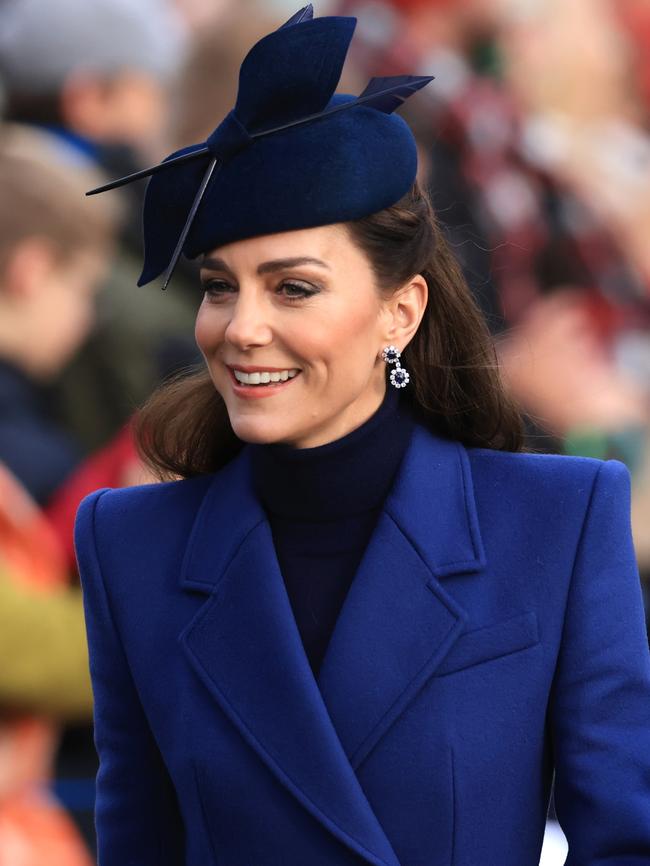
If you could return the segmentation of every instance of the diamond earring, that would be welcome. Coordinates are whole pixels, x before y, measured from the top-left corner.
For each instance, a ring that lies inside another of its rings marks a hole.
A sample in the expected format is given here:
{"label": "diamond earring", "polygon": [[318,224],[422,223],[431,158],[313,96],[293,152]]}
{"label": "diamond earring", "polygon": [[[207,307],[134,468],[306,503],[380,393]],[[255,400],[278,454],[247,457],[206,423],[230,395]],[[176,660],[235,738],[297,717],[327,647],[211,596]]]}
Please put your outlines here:
{"label": "diamond earring", "polygon": [[387,363],[396,365],[390,374],[390,380],[392,385],[397,388],[404,388],[411,378],[408,371],[401,367],[400,362],[401,353],[395,346],[389,345],[383,349],[382,354],[383,360]]}

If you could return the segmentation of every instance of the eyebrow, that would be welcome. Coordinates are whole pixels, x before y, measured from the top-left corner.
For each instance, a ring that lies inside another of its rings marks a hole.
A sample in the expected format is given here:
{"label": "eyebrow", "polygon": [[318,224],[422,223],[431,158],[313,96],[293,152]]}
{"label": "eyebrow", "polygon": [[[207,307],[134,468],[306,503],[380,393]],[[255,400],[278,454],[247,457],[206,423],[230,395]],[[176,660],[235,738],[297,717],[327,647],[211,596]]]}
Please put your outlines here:
{"label": "eyebrow", "polygon": [[[257,273],[261,275],[278,271],[301,265],[310,264],[319,266],[329,270],[329,266],[323,261],[317,258],[306,256],[278,259],[261,263],[257,269]],[[201,264],[201,268],[204,269],[223,271],[234,276],[232,271],[222,259],[215,257],[206,257]]]}

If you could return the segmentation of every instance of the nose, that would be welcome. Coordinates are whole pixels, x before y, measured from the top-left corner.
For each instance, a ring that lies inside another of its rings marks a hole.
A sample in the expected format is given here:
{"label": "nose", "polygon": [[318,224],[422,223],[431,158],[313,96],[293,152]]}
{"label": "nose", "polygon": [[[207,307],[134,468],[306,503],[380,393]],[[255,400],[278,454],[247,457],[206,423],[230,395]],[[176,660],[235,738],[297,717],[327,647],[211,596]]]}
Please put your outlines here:
{"label": "nose", "polygon": [[272,339],[272,330],[269,324],[263,303],[253,293],[247,294],[240,290],[238,297],[232,309],[232,314],[224,333],[225,340],[238,349],[244,350],[250,347],[267,345]]}

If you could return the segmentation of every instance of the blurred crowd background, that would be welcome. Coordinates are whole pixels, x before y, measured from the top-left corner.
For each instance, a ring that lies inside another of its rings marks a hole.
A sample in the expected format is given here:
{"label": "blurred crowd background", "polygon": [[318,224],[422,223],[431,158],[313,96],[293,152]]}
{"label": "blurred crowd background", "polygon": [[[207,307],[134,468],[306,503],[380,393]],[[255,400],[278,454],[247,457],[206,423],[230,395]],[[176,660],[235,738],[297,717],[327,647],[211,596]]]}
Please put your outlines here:
{"label": "blurred crowd background", "polygon": [[[161,380],[200,361],[193,337],[193,321],[202,296],[193,264],[185,261],[164,295],[155,285],[136,288],[141,263],[140,210],[145,181],[90,199],[83,191],[158,161],[176,148],[204,140],[234,103],[239,66],[250,45],[296,12],[300,0],[0,0],[0,862],[5,866],[88,866],[94,862],[93,799],[97,762],[92,739],[92,708],[80,591],[74,565],[72,529],[78,501],[93,489],[151,481],[138,459],[129,432],[132,415]],[[402,111],[419,138],[420,175],[492,331],[504,380],[523,408],[530,449],[623,460],[632,474],[633,531],[646,599],[650,599],[650,195],[650,0],[317,0],[314,14],[355,14],[359,22],[338,91],[358,94],[373,75],[435,74],[435,81],[408,101]]]}

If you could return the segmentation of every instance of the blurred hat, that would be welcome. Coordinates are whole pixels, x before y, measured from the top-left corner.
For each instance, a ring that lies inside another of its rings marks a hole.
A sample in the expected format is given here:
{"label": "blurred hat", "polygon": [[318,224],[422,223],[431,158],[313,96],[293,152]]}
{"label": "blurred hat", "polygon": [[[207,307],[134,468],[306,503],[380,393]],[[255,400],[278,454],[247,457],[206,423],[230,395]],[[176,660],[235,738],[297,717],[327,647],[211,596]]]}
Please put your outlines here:
{"label": "blurred hat", "polygon": [[311,3],[252,47],[241,65],[236,104],[205,142],[175,152],[159,165],[90,192],[99,192],[150,174],[143,214],[145,261],[138,285],[144,285],[166,271],[164,289],[181,252],[190,258],[233,241],[255,236],[357,219],[392,205],[406,193],[417,176],[417,149],[409,124],[393,112],[411,95],[430,81],[432,76],[399,76],[372,79],[360,96],[334,93],[357,20],[351,17],[330,16],[314,19]]}
{"label": "blurred hat", "polygon": [[48,93],[57,91],[72,71],[82,70],[109,76],[126,69],[143,71],[159,78],[166,78],[175,72],[184,55],[186,44],[186,33],[169,0],[2,0],[0,7],[0,77],[4,80],[7,90],[28,93]]}

